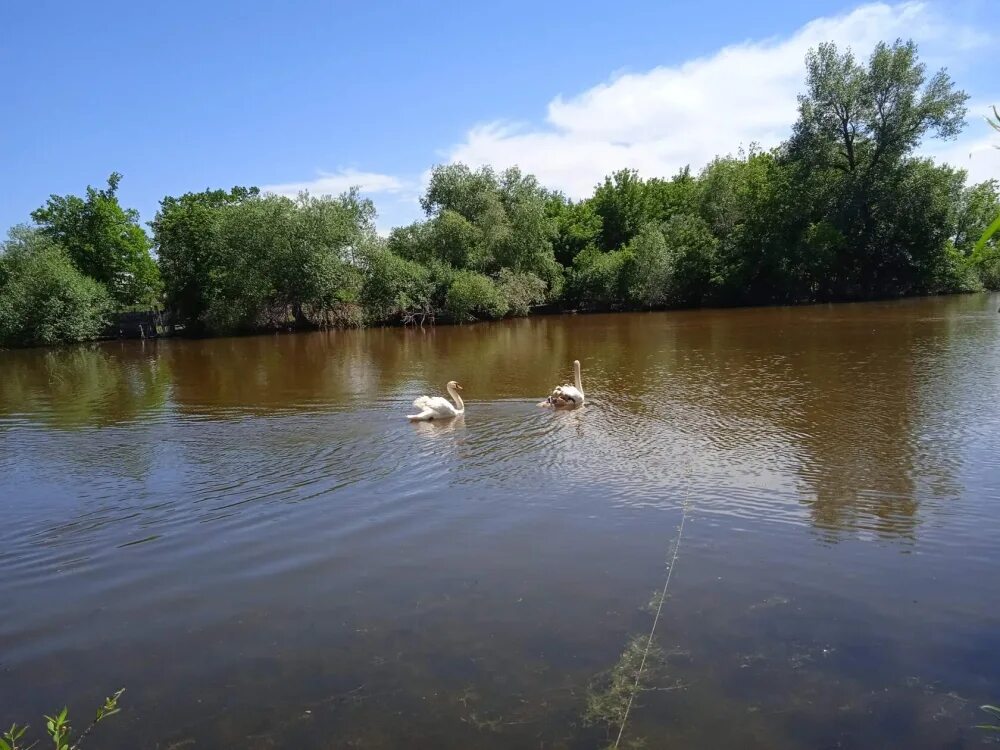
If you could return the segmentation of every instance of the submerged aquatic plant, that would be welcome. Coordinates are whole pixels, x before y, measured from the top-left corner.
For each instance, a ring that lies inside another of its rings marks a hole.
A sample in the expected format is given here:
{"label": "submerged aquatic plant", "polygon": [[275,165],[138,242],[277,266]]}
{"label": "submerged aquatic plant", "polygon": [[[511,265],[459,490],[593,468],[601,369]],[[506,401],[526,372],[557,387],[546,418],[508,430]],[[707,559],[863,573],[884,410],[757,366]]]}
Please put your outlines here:
{"label": "submerged aquatic plant", "polygon": [[[106,718],[119,712],[118,700],[124,692],[124,687],[107,698],[102,706],[98,708],[94,719],[79,735],[73,742],[71,738],[72,732],[68,716],[68,708],[64,707],[61,712],[52,716],[45,716],[46,724],[46,732],[53,742],[56,750],[77,750],[93,729]],[[29,750],[38,743],[23,744],[28,725],[18,725],[16,723],[0,735],[0,750]]]}
{"label": "submerged aquatic plant", "polygon": [[609,738],[621,729],[626,717],[630,704],[639,693],[650,688],[653,677],[660,671],[664,663],[663,651],[655,644],[649,643],[648,635],[636,635],[631,638],[616,664],[608,671],[597,676],[588,688],[586,709],[584,713],[584,720],[587,725],[604,727]]}

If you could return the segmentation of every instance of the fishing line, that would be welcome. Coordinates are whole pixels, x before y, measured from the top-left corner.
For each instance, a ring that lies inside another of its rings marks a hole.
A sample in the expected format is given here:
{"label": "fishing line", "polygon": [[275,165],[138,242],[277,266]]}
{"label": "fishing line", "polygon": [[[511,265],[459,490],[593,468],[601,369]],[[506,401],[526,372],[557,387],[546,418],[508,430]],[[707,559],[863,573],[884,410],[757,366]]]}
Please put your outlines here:
{"label": "fishing line", "polygon": [[667,573],[655,615],[641,662],[636,674],[636,679],[627,704],[616,740],[613,747],[617,750],[622,739],[634,698],[638,691],[641,677],[648,656],[667,595],[672,576],[678,556],[687,516],[689,494],[690,488],[690,472],[687,479],[682,510],[682,515],[673,549],[672,555],[669,560]]}

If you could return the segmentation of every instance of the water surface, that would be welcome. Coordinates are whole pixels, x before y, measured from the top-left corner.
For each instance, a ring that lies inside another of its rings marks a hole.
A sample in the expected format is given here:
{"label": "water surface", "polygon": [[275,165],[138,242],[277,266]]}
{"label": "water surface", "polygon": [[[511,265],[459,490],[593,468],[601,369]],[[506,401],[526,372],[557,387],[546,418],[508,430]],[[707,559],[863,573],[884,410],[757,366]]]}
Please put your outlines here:
{"label": "water surface", "polygon": [[[605,745],[610,728],[585,722],[588,689],[613,666],[632,635],[650,632],[648,601],[661,587],[682,516],[685,530],[656,638],[666,662],[634,704],[623,739],[656,748],[979,747],[978,704],[1000,700],[1000,319],[997,296],[966,296],[856,305],[536,318],[462,327],[325,332],[194,341],[115,342],[67,349],[0,352],[0,723],[36,718],[65,702],[79,715],[123,685],[125,712],[100,728],[100,747],[590,748]],[[403,418],[417,394],[440,394],[449,378],[464,384],[468,415],[453,423],[409,425]],[[553,386],[570,378],[572,359],[581,359],[589,405],[575,412],[552,413],[534,406]]]}

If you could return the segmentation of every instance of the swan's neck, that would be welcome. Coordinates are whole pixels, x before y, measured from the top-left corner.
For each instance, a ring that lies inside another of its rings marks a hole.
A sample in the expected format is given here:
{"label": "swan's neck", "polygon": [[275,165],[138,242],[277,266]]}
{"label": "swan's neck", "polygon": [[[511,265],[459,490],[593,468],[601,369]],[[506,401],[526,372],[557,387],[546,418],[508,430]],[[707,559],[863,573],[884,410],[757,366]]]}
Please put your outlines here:
{"label": "swan's neck", "polygon": [[581,375],[581,366],[579,361],[575,359],[574,364],[575,387],[583,394],[583,389]]}
{"label": "swan's neck", "polygon": [[460,411],[464,411],[464,403],[461,397],[455,388],[449,385],[447,389],[449,394],[452,398],[456,405],[456,408]]}

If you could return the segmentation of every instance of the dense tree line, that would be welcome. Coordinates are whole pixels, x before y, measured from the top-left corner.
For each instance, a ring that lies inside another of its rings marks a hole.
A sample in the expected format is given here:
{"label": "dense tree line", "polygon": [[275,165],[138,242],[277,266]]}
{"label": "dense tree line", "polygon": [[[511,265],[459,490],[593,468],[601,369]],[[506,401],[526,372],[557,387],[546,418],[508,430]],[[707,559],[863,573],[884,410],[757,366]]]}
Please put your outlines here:
{"label": "dense tree line", "polygon": [[806,87],[791,138],[772,150],[750,149],[714,160],[697,174],[686,168],[669,178],[642,179],[633,169],[608,176],[587,200],[573,201],[513,168],[502,172],[453,164],[435,168],[421,203],[426,218],[382,236],[375,231],[375,206],[354,191],[335,197],[290,199],[240,187],[163,198],[149,235],[116,198],[120,175],[112,174],[105,190],[87,189],[85,197],[55,196],[31,215],[37,226],[15,228],[0,255],[0,343],[25,344],[80,340],[97,336],[111,311],[163,305],[192,333],[222,333],[280,327],[483,320],[526,314],[538,304],[591,311],[847,300],[1000,288],[1000,235],[977,243],[1000,213],[997,181],[967,186],[964,172],[914,155],[927,137],[953,138],[963,126],[966,97],[943,71],[928,76],[912,43],[879,44],[866,62],[827,43],[808,53]]}

